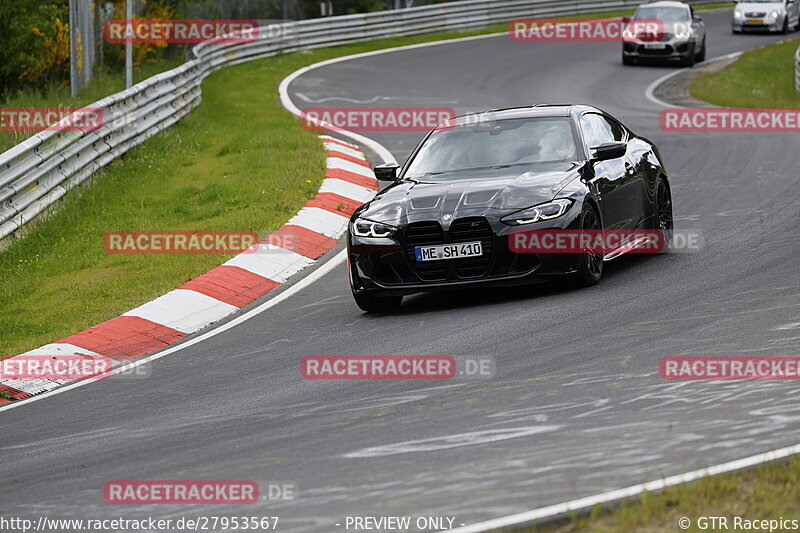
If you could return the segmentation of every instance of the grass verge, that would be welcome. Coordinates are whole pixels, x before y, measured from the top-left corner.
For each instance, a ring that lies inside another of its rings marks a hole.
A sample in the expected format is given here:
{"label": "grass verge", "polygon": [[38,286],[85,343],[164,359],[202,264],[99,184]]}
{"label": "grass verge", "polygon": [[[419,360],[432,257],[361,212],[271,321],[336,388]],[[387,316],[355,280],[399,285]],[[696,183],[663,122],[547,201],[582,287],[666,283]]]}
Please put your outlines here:
{"label": "grass verge", "polygon": [[[738,528],[734,527],[735,516],[745,520],[797,520],[796,527],[773,527],[772,531],[790,531],[800,528],[800,512],[796,503],[800,497],[800,458],[796,457],[768,463],[746,471],[709,477],[669,488],[657,494],[645,494],[637,498],[627,501],[612,509],[595,508],[590,513],[558,523],[512,530],[521,533],[674,533],[678,531],[698,532],[719,531],[770,531],[770,526],[755,528],[743,522]],[[727,527],[713,527],[709,519],[705,523],[708,527],[703,528],[703,517],[727,517]],[[690,525],[687,529],[680,528],[679,521],[688,517]]]}
{"label": "grass verge", "polygon": [[800,108],[800,96],[795,87],[795,54],[800,44],[800,39],[796,38],[789,41],[768,46],[747,52],[736,62],[716,73],[704,73],[697,77],[690,87],[690,92],[693,97],[722,107],[735,108],[764,108],[787,109]]}

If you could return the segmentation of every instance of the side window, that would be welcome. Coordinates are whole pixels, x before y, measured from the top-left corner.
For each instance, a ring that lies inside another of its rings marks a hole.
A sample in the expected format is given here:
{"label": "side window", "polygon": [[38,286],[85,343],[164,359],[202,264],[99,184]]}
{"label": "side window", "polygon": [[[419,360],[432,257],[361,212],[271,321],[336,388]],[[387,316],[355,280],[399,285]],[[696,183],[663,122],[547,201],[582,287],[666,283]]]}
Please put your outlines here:
{"label": "side window", "polygon": [[611,125],[601,116],[597,114],[586,114],[581,117],[580,123],[586,145],[590,149],[605,143],[614,141]]}
{"label": "side window", "polygon": [[625,128],[621,124],[616,121],[612,119],[606,119],[610,125],[612,136],[614,141],[621,142],[625,141],[627,134]]}

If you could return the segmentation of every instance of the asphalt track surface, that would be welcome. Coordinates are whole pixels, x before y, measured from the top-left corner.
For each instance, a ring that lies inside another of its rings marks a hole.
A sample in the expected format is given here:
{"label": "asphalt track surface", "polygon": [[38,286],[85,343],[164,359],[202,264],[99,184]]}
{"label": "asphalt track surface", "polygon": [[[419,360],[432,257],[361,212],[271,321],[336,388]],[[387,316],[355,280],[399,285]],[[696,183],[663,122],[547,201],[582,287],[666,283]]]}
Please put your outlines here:
{"label": "asphalt track surface", "polygon": [[[127,518],[215,515],[280,516],[280,531],[344,531],[334,525],[353,515],[455,516],[455,524],[466,524],[618,488],[800,442],[800,390],[794,382],[745,383],[665,382],[658,376],[658,360],[668,355],[797,355],[800,350],[800,281],[798,135],[789,134],[676,134],[659,130],[658,106],[644,97],[646,86],[670,70],[662,67],[622,67],[618,44],[531,44],[495,37],[346,61],[315,70],[297,79],[289,89],[298,107],[359,105],[448,106],[462,112],[543,102],[599,105],[660,146],[672,181],[677,227],[703,230],[708,244],[703,253],[629,258],[608,264],[601,285],[580,291],[558,286],[414,296],[393,316],[365,316],[352,302],[343,265],[282,303],[232,329],[152,363],[150,379],[110,379],[0,413],[0,516]],[[302,380],[298,367],[302,355],[491,355],[498,369],[494,379],[450,382]],[[233,479],[295,481],[300,487],[296,500],[237,507],[106,505],[101,494],[104,482],[116,479]],[[730,35],[729,11],[707,12],[709,58],[761,45],[781,37]],[[370,134],[403,161],[421,133]]]}

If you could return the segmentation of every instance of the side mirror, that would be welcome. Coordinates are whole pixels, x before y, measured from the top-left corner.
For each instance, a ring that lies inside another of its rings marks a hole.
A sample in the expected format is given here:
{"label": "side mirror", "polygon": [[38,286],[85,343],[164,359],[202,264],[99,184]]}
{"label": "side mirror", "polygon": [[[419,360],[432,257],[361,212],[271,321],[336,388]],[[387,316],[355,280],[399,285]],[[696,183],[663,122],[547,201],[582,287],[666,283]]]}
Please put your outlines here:
{"label": "side mirror", "polygon": [[623,142],[608,142],[591,148],[591,155],[592,161],[602,161],[620,158],[626,154],[627,148],[627,143]]}
{"label": "side mirror", "polygon": [[397,172],[400,167],[397,163],[389,163],[387,164],[379,165],[374,167],[373,171],[377,180],[382,181],[397,181]]}

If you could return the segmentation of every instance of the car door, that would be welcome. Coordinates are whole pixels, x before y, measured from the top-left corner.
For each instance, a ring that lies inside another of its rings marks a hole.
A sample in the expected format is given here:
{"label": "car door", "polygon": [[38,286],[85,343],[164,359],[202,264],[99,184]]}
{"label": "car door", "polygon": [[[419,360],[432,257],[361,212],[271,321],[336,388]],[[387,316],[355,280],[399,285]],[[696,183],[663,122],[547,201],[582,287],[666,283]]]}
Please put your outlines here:
{"label": "car door", "polygon": [[797,0],[785,0],[785,4],[788,20],[789,18],[790,29],[796,28],[798,24],[798,20],[800,17],[800,2]]}
{"label": "car door", "polygon": [[695,42],[697,46],[696,51],[699,51],[700,47],[701,47],[705,37],[705,25],[700,16],[696,14],[693,8],[690,6],[691,23],[692,31],[695,37]]}
{"label": "car door", "polygon": [[634,229],[642,218],[643,184],[640,167],[635,160],[631,150],[630,140],[624,128],[613,120],[597,113],[585,113],[580,120],[582,133],[587,150],[591,153],[591,148],[607,142],[627,142],[628,150],[624,157],[594,163],[594,177],[589,181],[599,196],[604,226],[609,229]]}

